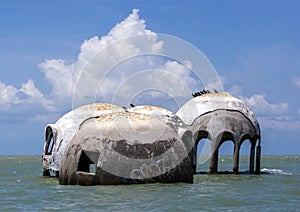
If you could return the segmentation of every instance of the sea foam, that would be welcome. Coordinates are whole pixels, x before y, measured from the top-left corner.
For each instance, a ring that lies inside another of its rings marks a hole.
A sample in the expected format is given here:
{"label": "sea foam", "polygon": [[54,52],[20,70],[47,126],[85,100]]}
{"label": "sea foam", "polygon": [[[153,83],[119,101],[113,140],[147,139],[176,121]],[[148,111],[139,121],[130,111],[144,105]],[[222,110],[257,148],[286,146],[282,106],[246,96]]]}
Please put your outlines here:
{"label": "sea foam", "polygon": [[292,175],[292,173],[283,171],[284,170],[278,169],[273,169],[263,168],[262,167],[261,172],[268,174],[272,174],[285,175]]}

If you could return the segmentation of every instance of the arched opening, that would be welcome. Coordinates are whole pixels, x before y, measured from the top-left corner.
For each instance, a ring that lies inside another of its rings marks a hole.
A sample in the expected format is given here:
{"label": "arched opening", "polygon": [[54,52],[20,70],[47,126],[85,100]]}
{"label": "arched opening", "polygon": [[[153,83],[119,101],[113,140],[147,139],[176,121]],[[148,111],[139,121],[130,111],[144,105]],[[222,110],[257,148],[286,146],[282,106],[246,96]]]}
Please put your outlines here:
{"label": "arched opening", "polygon": [[53,131],[51,127],[47,127],[46,130],[45,137],[45,141],[46,143],[44,151],[45,155],[51,155],[52,153],[52,152],[54,145],[54,138]]}
{"label": "arched opening", "polygon": [[233,171],[232,170],[233,161],[234,147],[234,142],[231,140],[225,140],[224,142],[223,140],[219,147],[219,155],[218,168],[219,172],[224,173]]}
{"label": "arched opening", "polygon": [[251,147],[251,141],[248,139],[246,139],[242,141],[240,148],[240,153],[239,168],[240,172],[246,172],[250,171],[249,169],[250,159],[251,151],[250,153]]}
{"label": "arched opening", "polygon": [[234,156],[234,144],[235,140],[232,132],[228,131],[224,131],[217,136],[217,140],[216,141],[218,145],[218,166],[217,168],[218,172],[225,173],[230,172],[232,169],[232,165],[234,161],[233,154]]}
{"label": "arched opening", "polygon": [[78,163],[77,171],[81,172],[85,172],[91,174],[95,174],[96,172],[96,164],[98,160],[100,154],[99,152],[85,151],[82,150]]}
{"label": "arched opening", "polygon": [[211,143],[209,139],[208,140],[209,134],[208,132],[204,130],[201,130],[194,134],[195,148],[195,159],[196,161],[195,162],[194,173],[207,173],[208,167],[209,167],[209,163],[211,152]]}
{"label": "arched opening", "polygon": [[211,141],[207,138],[202,138],[197,142],[196,147],[197,151],[196,152],[196,173],[208,173],[210,164],[210,159],[212,154],[211,145]]}

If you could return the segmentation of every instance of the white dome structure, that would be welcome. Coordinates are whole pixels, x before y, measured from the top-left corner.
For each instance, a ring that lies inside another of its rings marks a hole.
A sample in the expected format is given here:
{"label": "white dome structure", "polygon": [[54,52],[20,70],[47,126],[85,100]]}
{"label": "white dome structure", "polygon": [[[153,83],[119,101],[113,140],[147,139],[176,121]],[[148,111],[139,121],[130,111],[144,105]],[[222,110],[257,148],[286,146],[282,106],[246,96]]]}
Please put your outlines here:
{"label": "white dome structure", "polygon": [[86,119],[92,117],[96,117],[107,114],[117,112],[124,111],[124,109],[115,105],[103,103],[94,103],[77,108],[69,112],[63,116],[54,124],[50,124],[46,125],[45,130],[45,139],[42,158],[43,160],[43,176],[50,176],[51,172],[54,172],[56,176],[58,176],[62,157],[64,153],[67,146],[72,138],[78,130],[81,123]]}
{"label": "white dome structure", "polygon": [[[88,119],[82,123],[79,129],[73,137],[68,146],[62,158],[59,177],[59,183],[63,185],[113,185],[143,183],[154,183],[158,182],[165,183],[180,182],[193,183],[193,171],[190,158],[186,149],[186,143],[192,142],[192,135],[179,138],[176,130],[162,121],[152,116],[142,113],[138,113],[125,111],[123,112],[117,112],[93,118]],[[92,170],[91,166],[95,167]]]}
{"label": "white dome structure", "polygon": [[[248,139],[251,143],[249,172],[254,173],[254,167],[255,147],[258,141],[256,156],[256,172],[259,173],[260,167],[260,129],[259,124],[254,114],[248,106],[242,101],[226,93],[212,93],[208,92],[198,96],[196,96],[181,107],[176,114],[176,115],[182,119],[184,123],[188,125],[194,136],[194,144],[196,148],[201,139],[206,138],[210,140],[212,147],[210,161],[210,173],[217,173],[218,169],[218,155],[219,147],[226,141],[231,140],[234,144],[234,150],[233,173],[237,174],[239,170],[239,154],[240,148],[243,142]],[[193,170],[197,170],[195,166]]]}

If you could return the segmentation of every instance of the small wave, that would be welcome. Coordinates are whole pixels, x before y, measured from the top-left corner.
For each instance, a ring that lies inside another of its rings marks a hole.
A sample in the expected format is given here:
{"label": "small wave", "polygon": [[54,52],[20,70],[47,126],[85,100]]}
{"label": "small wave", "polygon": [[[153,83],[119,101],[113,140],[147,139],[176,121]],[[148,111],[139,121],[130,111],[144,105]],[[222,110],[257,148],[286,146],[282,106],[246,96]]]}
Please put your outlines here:
{"label": "small wave", "polygon": [[260,170],[262,171],[261,172],[269,174],[273,174],[286,175],[292,175],[292,173],[286,172],[280,169],[272,169],[264,168]]}

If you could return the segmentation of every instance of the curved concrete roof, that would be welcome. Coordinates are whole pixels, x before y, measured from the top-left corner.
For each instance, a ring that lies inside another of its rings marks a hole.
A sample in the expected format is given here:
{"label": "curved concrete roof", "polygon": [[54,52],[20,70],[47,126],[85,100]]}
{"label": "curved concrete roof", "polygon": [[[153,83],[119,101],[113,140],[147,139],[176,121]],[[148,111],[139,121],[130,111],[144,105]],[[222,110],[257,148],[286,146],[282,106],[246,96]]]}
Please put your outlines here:
{"label": "curved concrete roof", "polygon": [[181,128],[185,128],[186,125],[185,124],[177,115],[170,111],[164,108],[153,106],[143,105],[145,106],[136,106],[129,109],[127,109],[127,111],[132,112],[139,113],[152,116],[152,117],[156,118],[165,123],[175,130],[177,133]]}
{"label": "curved concrete roof", "polygon": [[184,123],[188,125],[192,125],[195,120],[200,116],[204,114],[218,110],[237,111],[241,113],[251,121],[257,132],[260,132],[259,125],[257,120],[254,114],[248,106],[242,101],[228,94],[224,93],[208,93],[196,97],[192,99],[185,104],[180,108],[176,114],[178,116],[182,119]]}
{"label": "curved concrete roof", "polygon": [[155,142],[158,138],[162,139],[163,138],[165,139],[173,137],[177,137],[177,132],[171,128],[163,122],[156,118],[146,114],[131,112],[116,112],[114,113],[107,114],[94,119],[91,119],[85,122],[80,129],[80,133],[84,130],[88,133],[89,129],[93,129],[93,131],[96,126],[98,132],[102,136],[107,138],[111,140],[120,140],[125,139],[129,143],[135,144],[136,142],[141,143],[151,143]]}
{"label": "curved concrete roof", "polygon": [[[45,134],[48,127],[51,127],[54,134],[54,146],[52,152],[52,160],[49,160],[47,166],[51,169],[55,171],[59,170],[62,154],[64,153],[65,149],[76,132],[77,132],[80,125],[84,120],[91,117],[95,117],[111,113],[120,111],[124,111],[124,109],[118,106],[110,104],[104,103],[94,103],[77,108],[69,112],[63,116],[54,124],[50,124],[46,125],[45,130]],[[46,143],[44,146],[44,152],[45,150]]]}
{"label": "curved concrete roof", "polygon": [[[161,120],[147,114],[124,111],[107,114],[86,120],[81,126],[72,139],[63,156],[60,169],[59,180],[61,184],[84,184],[89,181],[92,184],[124,184],[124,179],[134,182],[137,180],[148,182],[149,178],[152,182],[192,182],[193,175],[184,140],[178,139],[177,132]],[[97,167],[95,173],[90,173],[79,169],[82,160],[81,155],[87,156]],[[90,178],[85,181],[83,177]],[[188,142],[192,141],[189,137]]]}

